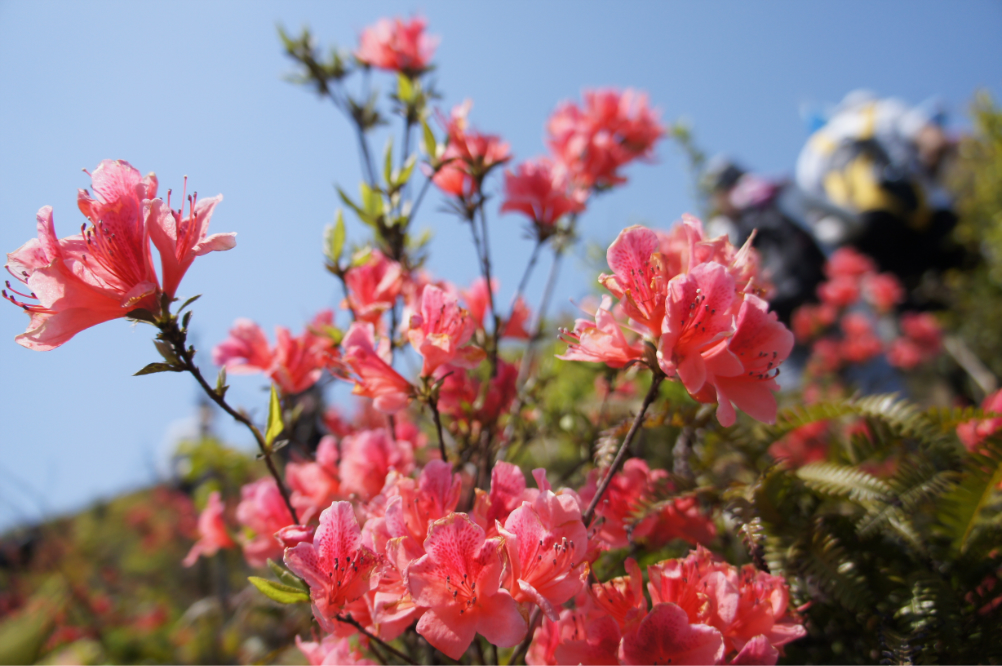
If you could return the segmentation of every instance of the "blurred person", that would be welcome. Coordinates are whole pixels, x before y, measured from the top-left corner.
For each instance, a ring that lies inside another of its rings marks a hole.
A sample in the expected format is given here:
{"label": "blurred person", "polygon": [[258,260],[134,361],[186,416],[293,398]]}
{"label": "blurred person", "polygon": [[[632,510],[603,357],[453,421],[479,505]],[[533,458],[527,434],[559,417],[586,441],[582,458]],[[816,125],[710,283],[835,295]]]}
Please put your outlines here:
{"label": "blurred person", "polygon": [[948,236],[958,220],[949,196],[941,185],[941,176],[954,144],[945,131],[946,112],[937,98],[914,107],[894,98],[881,99],[870,91],[858,90],[849,93],[823,124],[814,131],[799,155],[795,179],[804,197],[807,219],[815,236],[827,252],[848,244],[875,259],[881,270],[895,272],[911,291],[929,269],[943,270],[960,264],[963,252],[950,245]]}

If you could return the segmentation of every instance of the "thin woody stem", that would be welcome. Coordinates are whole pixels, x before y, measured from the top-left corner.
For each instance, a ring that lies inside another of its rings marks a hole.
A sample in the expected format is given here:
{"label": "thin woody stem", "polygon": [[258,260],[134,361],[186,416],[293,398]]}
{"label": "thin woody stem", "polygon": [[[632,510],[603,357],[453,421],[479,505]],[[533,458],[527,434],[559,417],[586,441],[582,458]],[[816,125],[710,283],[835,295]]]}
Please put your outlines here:
{"label": "thin woody stem", "polygon": [[168,322],[162,322],[158,325],[165,340],[169,342],[183,364],[183,368],[193,376],[209,398],[234,419],[248,428],[253,435],[268,469],[275,481],[294,523],[299,524],[298,515],[291,503],[290,495],[271,457],[271,453],[260,431],[247,416],[237,411],[232,407],[206,382],[199,369],[193,362],[192,351],[186,345],[186,334],[178,326],[176,318],[172,317]]}
{"label": "thin woody stem", "polygon": [[658,373],[653,376],[651,386],[631,427],[619,448],[611,466],[600,484],[582,519],[586,526],[589,526],[598,505],[609,486],[613,477],[622,465],[630,445],[642,423],[647,409],[657,396],[659,387],[664,378],[664,374]]}
{"label": "thin woody stem", "polygon": [[437,400],[433,398],[429,398],[427,403],[432,413],[437,432],[439,443],[440,452],[443,462],[447,462],[448,460],[439,410],[437,407]]}
{"label": "thin woody stem", "polygon": [[[482,195],[478,207],[480,212],[482,231],[483,253],[483,270],[486,283],[489,302],[494,325],[490,352],[491,378],[497,375],[498,346],[501,332],[501,321],[497,313],[491,281],[491,268],[489,240],[486,211],[484,206],[485,200]],[[475,219],[471,219],[471,224],[475,224]]]}
{"label": "thin woody stem", "polygon": [[396,649],[367,630],[350,615],[346,616],[336,615],[335,619],[340,622],[347,624],[353,627],[370,640],[379,645],[385,650],[392,654],[406,663],[412,665],[417,664],[411,657]]}

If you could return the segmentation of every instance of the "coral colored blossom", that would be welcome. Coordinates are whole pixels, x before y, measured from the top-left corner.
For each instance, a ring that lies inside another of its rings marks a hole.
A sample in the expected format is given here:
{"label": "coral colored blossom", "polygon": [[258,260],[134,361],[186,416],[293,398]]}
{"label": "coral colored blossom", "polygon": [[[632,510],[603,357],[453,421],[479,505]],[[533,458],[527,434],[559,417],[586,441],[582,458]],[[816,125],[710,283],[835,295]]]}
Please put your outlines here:
{"label": "coral colored blossom", "polygon": [[610,368],[621,368],[630,362],[642,359],[645,355],[642,341],[630,342],[622,330],[624,325],[617,322],[611,310],[612,302],[610,297],[604,296],[600,306],[596,309],[594,322],[584,319],[576,319],[574,331],[561,329],[560,336],[562,340],[568,343],[568,350],[556,358],[571,361],[605,362]]}
{"label": "coral colored blossom", "polygon": [[282,546],[274,535],[281,529],[294,523],[275,480],[267,477],[245,485],[241,489],[241,500],[236,509],[237,522],[249,529],[252,534],[242,538],[243,555],[251,566],[264,566],[267,559],[278,559],[282,554]]}
{"label": "coral colored blossom", "polygon": [[842,247],[833,252],[826,263],[824,269],[825,273],[829,278],[846,277],[859,278],[868,273],[876,273],[877,267],[871,258],[850,247]]}
{"label": "coral colored blossom", "polygon": [[81,189],[78,198],[79,208],[93,225],[78,234],[60,239],[56,237],[51,206],[42,207],[36,216],[38,236],[8,255],[7,270],[25,285],[28,293],[3,291],[4,296],[31,316],[27,330],[14,338],[17,343],[29,349],[44,351],[59,347],[80,331],[108,320],[127,316],[130,311],[141,308],[157,314],[160,310],[160,287],[153,266],[142,201],[156,197],[157,181],[153,173],[144,178],[128,162],[105,160],[90,174],[96,199]]}
{"label": "coral colored blossom", "polygon": [[419,312],[411,316],[408,333],[408,338],[412,346],[424,359],[421,376],[430,377],[441,364],[450,363],[463,367],[475,367],[485,356],[483,349],[471,346],[464,346],[471,338],[476,326],[468,311],[460,307],[456,297],[443,291],[434,285],[429,285],[424,288],[421,300],[421,308]]}
{"label": "coral colored blossom", "polygon": [[860,312],[850,312],[841,319],[841,327],[844,335],[840,350],[842,358],[853,363],[863,363],[881,354],[883,350],[883,344],[874,330],[871,320],[864,314]]}
{"label": "coral colored blossom", "polygon": [[374,665],[378,663],[364,657],[360,651],[353,649],[347,637],[341,638],[334,635],[328,635],[320,641],[303,641],[297,634],[296,639],[296,646],[303,654],[311,666],[335,666],[342,665],[347,666],[352,665],[362,666]]}
{"label": "coral colored blossom", "polygon": [[553,233],[556,223],[565,215],[582,212],[585,208],[586,190],[570,188],[565,174],[554,167],[551,161],[545,158],[520,163],[514,172],[505,171],[505,198],[501,208],[501,212],[519,212],[526,216],[536,226],[538,238],[544,239]]}
{"label": "coral colored blossom", "polygon": [[620,649],[620,663],[625,664],[710,664],[719,663],[723,656],[724,648],[720,632],[714,628],[701,624],[689,624],[687,614],[674,603],[655,604],[650,613],[645,616],[635,631],[624,636]]}
{"label": "coral colored blossom", "polygon": [[634,631],[648,610],[647,601],[643,593],[643,576],[638,564],[633,558],[627,558],[624,563],[627,575],[614,578],[604,583],[593,583],[590,588],[590,595],[596,606],[613,618],[624,634]]}
{"label": "coral colored blossom", "polygon": [[874,306],[877,311],[881,313],[889,312],[897,305],[903,302],[905,298],[905,290],[898,278],[891,273],[867,274],[862,281],[862,290],[865,300]]}
{"label": "coral colored blossom", "polygon": [[404,408],[413,396],[414,388],[408,381],[393,369],[389,362],[389,341],[385,337],[377,350],[373,325],[366,322],[356,322],[351,325],[342,341],[343,361],[352,371],[352,379],[355,383],[354,394],[372,398],[374,407],[378,410],[387,413],[394,413]]}
{"label": "coral colored blossom", "polygon": [[665,297],[667,293],[667,283],[662,269],[663,265],[658,254],[659,242],[658,236],[650,229],[637,225],[623,229],[607,250],[607,261],[614,275],[601,275],[598,280],[622,303],[625,313],[632,319],[647,327],[655,339],[660,336],[665,312]]}
{"label": "coral colored blossom", "polygon": [[[477,328],[484,328],[484,320],[490,304],[490,297],[486,288],[486,281],[483,277],[479,277],[471,283],[470,289],[461,292],[470,314],[476,324]],[[531,313],[523,297],[519,296],[513,307],[509,320],[503,323],[501,338],[520,339],[529,339],[529,334],[525,327],[531,318]],[[491,282],[493,295],[497,293],[499,284],[497,279],[492,279]]]}
{"label": "coral colored blossom", "polygon": [[359,46],[354,55],[361,62],[381,69],[400,72],[410,76],[418,75],[428,68],[439,39],[425,34],[426,21],[422,18],[414,17],[407,23],[399,18],[389,19],[381,19],[374,25],[363,30],[359,39]]}
{"label": "coral colored blossom", "polygon": [[[620,548],[628,546],[631,538],[640,539],[646,536],[656,521],[656,516],[649,516],[636,523],[644,502],[655,487],[667,479],[667,472],[659,469],[651,470],[646,461],[639,458],[630,458],[625,461],[620,472],[614,475],[606,492],[596,508],[595,515],[603,521],[596,536],[598,540],[605,542],[610,548]],[[595,495],[599,480],[599,470],[593,470],[588,474],[586,485],[580,489],[580,496],[583,502],[589,503]]]}
{"label": "coral colored blossom", "polygon": [[365,501],[378,494],[383,487],[387,475],[392,468],[405,475],[412,471],[414,464],[412,447],[410,443],[394,440],[384,427],[374,430],[365,430],[346,437],[341,442],[341,459],[339,465],[339,474],[341,481],[341,489],[344,494],[355,493]]}
{"label": "coral colored blossom", "polygon": [[805,304],[794,311],[792,317],[792,327],[796,340],[801,343],[807,343],[811,341],[835,322],[838,316],[837,308],[828,304]]}
{"label": "coral colored blossom", "polygon": [[195,543],[181,564],[187,567],[192,566],[200,556],[212,557],[221,549],[235,547],[236,545],[228,533],[223,517],[225,507],[222,501],[219,491],[213,491],[209,496],[206,507],[199,516],[198,521],[199,540]]}
{"label": "coral colored blossom", "polygon": [[291,491],[291,501],[301,520],[306,523],[340,496],[337,443],[333,436],[327,435],[319,442],[315,456],[316,460],[312,462],[288,462],[285,469],[286,480]]}
{"label": "coral colored blossom", "polygon": [[444,164],[433,177],[433,182],[446,193],[466,200],[477,192],[478,185],[490,170],[505,163],[511,159],[510,146],[497,135],[484,134],[469,127],[467,116],[472,105],[468,99],[464,104],[454,107],[449,119],[445,121],[448,138],[448,144],[440,159]]}
{"label": "coral colored blossom", "polygon": [[301,543],[285,551],[284,560],[289,569],[305,580],[309,586],[314,615],[324,631],[333,632],[336,624],[335,618],[346,604],[355,601],[369,590],[372,569],[376,566],[378,559],[374,553],[362,545],[360,530],[350,502],[335,502],[321,513],[319,526],[312,543]]}
{"label": "coral colored blossom", "polygon": [[563,609],[555,622],[544,616],[541,625],[536,631],[526,656],[526,664],[554,666],[560,664],[605,665],[618,663],[618,651],[621,638],[619,627],[611,617],[594,612],[590,613],[583,609]]}
{"label": "coral colored blossom", "polygon": [[788,468],[796,469],[810,463],[823,461],[827,458],[829,446],[829,427],[826,421],[816,421],[792,430],[782,439],[772,444],[769,448],[769,454],[777,460],[785,461]]}
{"label": "coral colored blossom", "polygon": [[983,440],[1002,429],[1002,388],[986,397],[982,403],[981,410],[987,414],[995,413],[999,415],[980,420],[975,419],[964,422],[958,425],[957,430],[958,437],[968,450],[974,452]]}
{"label": "coral colored blossom", "polygon": [[[495,422],[501,415],[507,412],[515,398],[517,392],[516,383],[518,375],[518,367],[499,358],[496,376],[490,379],[485,395],[481,396],[482,383],[472,376],[472,371],[449,365],[440,366],[433,376],[443,381],[439,390],[439,400],[438,407],[441,413],[471,424],[476,421],[482,425]],[[482,396],[482,404],[477,403]]]}
{"label": "coral colored blossom", "polygon": [[406,580],[415,602],[428,609],[417,623],[417,631],[434,647],[453,659],[459,659],[479,633],[497,647],[514,647],[526,635],[527,623],[508,591],[500,587],[503,566],[501,554],[502,546],[498,539],[486,539],[483,529],[471,521],[466,515],[454,513],[433,523],[429,528],[424,547],[426,554],[411,564],[407,571]]}
{"label": "coral colored blossom", "polygon": [[839,276],[820,284],[817,288],[817,294],[822,303],[836,307],[849,307],[858,301],[861,294],[859,280],[853,276]]}
{"label": "coral colored blossom", "polygon": [[345,282],[347,293],[341,307],[353,311],[356,320],[369,322],[381,330],[382,314],[392,308],[401,291],[404,280],[402,267],[399,263],[386,257],[378,250],[372,250],[368,258],[363,264],[350,268],[345,275]]}

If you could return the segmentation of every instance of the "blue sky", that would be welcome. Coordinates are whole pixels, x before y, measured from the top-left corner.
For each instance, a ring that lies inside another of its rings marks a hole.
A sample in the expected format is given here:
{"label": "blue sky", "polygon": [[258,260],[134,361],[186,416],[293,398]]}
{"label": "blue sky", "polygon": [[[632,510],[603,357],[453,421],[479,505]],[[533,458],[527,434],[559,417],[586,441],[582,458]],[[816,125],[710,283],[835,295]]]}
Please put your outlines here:
{"label": "blue sky", "polygon": [[[439,3],[367,2],[0,2],[0,250],[11,252],[34,235],[34,215],[42,205],[53,205],[57,232],[69,236],[84,221],[75,205],[76,189],[90,186],[82,171],[107,158],[127,159],[143,172],[157,171],[162,189],[180,190],[183,174],[202,196],[225,194],[212,222],[214,231],[238,231],[238,248],[199,259],[182,284],[181,295],[201,294],[192,327],[206,367],[209,353],[236,317],[252,317],[270,332],[276,324],[297,329],[319,309],[338,305],[341,290],[321,266],[320,235],[338,207],[334,182],[353,192],[360,176],[354,141],[347,124],[328,103],[282,79],[291,69],[281,51],[275,25],[295,30],[308,23],[321,43],[353,47],[359,31],[382,16],[422,14],[441,41],[436,58],[442,109],[473,98],[472,122],[480,129],[504,135],[518,160],[542,154],[544,121],[557,104],[597,85],[646,89],[666,121],[686,116],[708,152],[727,152],[759,172],[788,175],[807,134],[797,112],[801,104],[835,102],[853,88],[864,87],[916,103],[936,93],[950,105],[953,129],[967,127],[966,108],[977,88],[1002,93],[1002,5],[996,2],[544,2]],[[197,388],[189,376],[130,376],[155,358],[151,328],[116,321],[82,332],[62,348],[44,353],[26,351],[12,342],[28,321],[16,307],[0,303],[0,417],[0,527],[33,520],[148,482],[192,412]],[[630,167],[630,185],[594,203],[582,221],[583,237],[605,242],[630,223],[666,226],[693,207],[683,160],[672,144],[663,142],[655,164]],[[465,285],[478,273],[465,228],[439,211],[441,198],[433,192],[415,224],[433,229],[431,271]],[[514,287],[531,246],[523,239],[521,218],[492,215],[491,241],[505,297]],[[238,378],[230,392],[233,401],[261,414],[266,398],[260,378]],[[570,261],[559,286],[558,304],[591,291],[582,262]],[[223,433],[245,447],[250,438],[219,420]],[[364,239],[358,225],[348,227],[350,241]],[[538,295],[544,272],[540,270],[529,291]],[[377,75],[375,83],[388,92],[392,79]]]}

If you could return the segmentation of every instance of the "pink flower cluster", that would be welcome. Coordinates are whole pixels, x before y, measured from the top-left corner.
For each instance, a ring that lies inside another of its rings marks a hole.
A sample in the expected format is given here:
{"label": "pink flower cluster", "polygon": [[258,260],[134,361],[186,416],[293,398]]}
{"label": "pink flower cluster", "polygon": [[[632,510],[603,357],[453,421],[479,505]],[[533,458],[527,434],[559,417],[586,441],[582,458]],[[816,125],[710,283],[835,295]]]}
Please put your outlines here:
{"label": "pink flower cluster", "polygon": [[405,23],[401,18],[379,20],[376,24],[363,30],[359,39],[359,46],[354,55],[361,63],[386,70],[399,72],[411,77],[421,75],[429,66],[439,39],[423,33],[427,24],[424,19],[416,17]]}
{"label": "pink flower cluster", "polygon": [[444,122],[446,129],[448,142],[445,150],[439,159],[442,166],[433,177],[434,184],[447,194],[468,202],[479,191],[484,177],[494,168],[503,164],[511,159],[509,144],[496,135],[484,134],[470,127],[467,118],[473,102],[467,100],[464,104],[456,106],[452,111],[450,117]]}
{"label": "pink flower cluster", "polygon": [[[905,290],[896,277],[889,273],[877,273],[875,263],[868,257],[847,246],[835,251],[825,265],[827,281],[819,285],[817,292],[822,303],[801,306],[793,314],[792,324],[798,342],[813,344],[810,366],[815,373],[825,374],[836,372],[847,363],[862,363],[886,353],[889,364],[907,370],[934,359],[941,351],[942,331],[936,319],[929,313],[904,312],[896,322],[900,333],[887,345],[878,333],[874,316],[889,317],[905,298]],[[840,332],[829,332],[837,322]]]}
{"label": "pink flower cluster", "polygon": [[576,609],[562,611],[556,620],[548,616],[536,631],[527,656],[527,663],[536,665],[571,664],[776,664],[781,647],[807,633],[789,609],[788,591],[784,579],[755,570],[750,564],[740,569],[714,559],[711,553],[699,546],[685,558],[663,561],[648,567],[648,589],[652,604],[650,608],[644,595],[642,572],[633,558],[625,560],[627,575],[594,585],[576,600]]}
{"label": "pink flower cluster", "polygon": [[[197,194],[187,198],[189,206],[187,217],[183,208],[174,211],[169,204],[157,198],[158,180],[153,172],[144,177],[126,161],[103,160],[90,176],[94,195],[79,189],[77,205],[92,226],[82,225],[81,233],[60,239],[56,237],[51,206],[42,207],[36,216],[38,236],[8,255],[7,270],[27,287],[28,293],[18,292],[7,283],[10,293],[4,290],[2,295],[31,316],[27,331],[14,339],[25,348],[43,351],[59,347],[80,331],[103,322],[128,316],[134,311],[143,310],[150,316],[160,316],[164,297],[172,300],[184,275],[196,257],[212,251],[227,250],[235,246],[235,233],[206,235],[211,216],[222,195],[198,200]],[[150,241],[159,250],[162,286],[153,265]]]}
{"label": "pink flower cluster", "polygon": [[671,378],[680,380],[692,397],[706,403],[718,402],[717,419],[725,426],[735,423],[735,405],[759,421],[775,422],[778,366],[788,357],[793,345],[793,336],[759,296],[757,257],[749,244],[737,250],[724,238],[706,239],[700,221],[688,215],[666,235],[641,226],[625,228],[607,251],[607,262],[614,273],[598,278],[618,301],[616,306],[607,297],[594,315],[594,321],[578,319],[573,332],[563,331],[561,336],[570,344],[562,359],[604,362],[614,368],[641,362]]}
{"label": "pink flower cluster", "polygon": [[983,412],[998,414],[988,418],[979,420],[977,419],[964,422],[957,427],[957,435],[968,450],[974,452],[986,438],[1002,430],[1002,388],[987,396],[982,403],[981,408]]}
{"label": "pink flower cluster", "polygon": [[656,112],[648,108],[646,95],[629,89],[623,92],[608,90],[585,91],[583,107],[569,101],[557,109],[549,120],[547,143],[552,155],[522,162],[512,171],[505,172],[505,199],[500,210],[504,212],[520,212],[534,224],[538,239],[544,240],[555,232],[557,223],[563,216],[582,212],[590,192],[597,189],[606,189],[627,181],[618,170],[631,161],[652,156],[654,143],[665,135],[665,128],[661,125]]}

